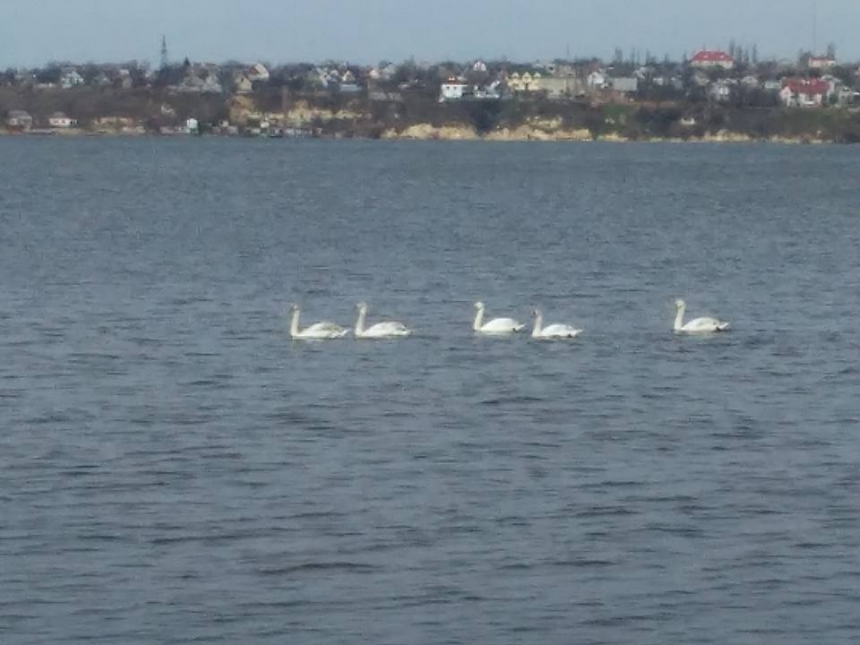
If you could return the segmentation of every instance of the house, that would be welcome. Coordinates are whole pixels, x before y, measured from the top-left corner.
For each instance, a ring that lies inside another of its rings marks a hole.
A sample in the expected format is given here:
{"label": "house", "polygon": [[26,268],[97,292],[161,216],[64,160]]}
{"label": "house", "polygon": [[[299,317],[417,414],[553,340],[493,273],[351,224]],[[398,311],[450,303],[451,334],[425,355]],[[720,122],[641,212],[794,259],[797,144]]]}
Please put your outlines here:
{"label": "house", "polygon": [[251,82],[268,82],[270,78],[270,73],[266,66],[261,63],[257,62],[246,71],[247,76]]}
{"label": "house", "polygon": [[52,128],[61,129],[65,129],[73,127],[77,125],[77,120],[70,118],[63,112],[54,112],[49,118],[49,126]]}
{"label": "house", "polygon": [[472,71],[478,73],[487,73],[487,65],[481,60],[477,60],[472,66]]}
{"label": "house", "polygon": [[705,87],[710,84],[710,80],[708,76],[702,70],[697,70],[693,76],[693,81],[696,86],[701,87]]}
{"label": "house", "polygon": [[825,96],[827,95],[830,89],[830,85],[826,82],[819,79],[788,79],[785,82],[779,94],[781,100],[786,107],[819,107],[823,105]]}
{"label": "house", "polygon": [[204,78],[201,93],[221,94],[223,90],[222,86],[217,76],[213,73],[210,73]]}
{"label": "house", "polygon": [[609,85],[611,89],[622,94],[634,94],[638,92],[638,87],[639,79],[634,76],[632,77],[617,77],[609,79]]}
{"label": "house", "polygon": [[602,71],[595,70],[590,73],[587,78],[587,84],[590,88],[597,89],[603,89],[607,87],[608,83],[606,75]]}
{"label": "house", "polygon": [[501,81],[497,80],[486,86],[475,86],[473,89],[473,94],[476,99],[497,100],[501,98]]}
{"label": "house", "polygon": [[727,102],[731,99],[732,91],[732,85],[724,81],[719,81],[709,86],[708,91],[708,95],[712,100],[720,102]]}
{"label": "house", "polygon": [[175,91],[193,93],[205,93],[220,94],[223,88],[215,75],[210,73],[204,78],[194,75],[189,75],[178,85],[171,87]]}
{"label": "house", "polygon": [[540,72],[533,72],[526,71],[521,75],[517,72],[513,72],[508,78],[508,86],[511,91],[517,93],[526,93],[536,91],[540,81],[543,77]]}
{"label": "house", "polygon": [[15,71],[15,85],[23,87],[31,86],[35,83],[36,77],[35,73],[26,69],[21,68]]}
{"label": "house", "polygon": [[338,91],[345,94],[359,94],[362,90],[361,86],[356,83],[352,82],[353,83],[341,82],[338,87]]}
{"label": "house", "polygon": [[779,80],[769,79],[764,81],[763,85],[763,89],[768,92],[779,92],[782,88],[782,84]]}
{"label": "house", "polygon": [[22,110],[10,110],[6,122],[7,128],[14,130],[27,131],[33,126],[33,119],[30,114]]}
{"label": "house", "polygon": [[441,85],[439,102],[443,102],[449,100],[459,100],[469,93],[469,87],[462,79],[454,78],[449,78],[446,82]]}
{"label": "house", "polygon": [[836,59],[828,56],[810,56],[807,62],[807,67],[810,69],[829,69],[836,66],[837,62]]}
{"label": "house", "polygon": [[723,51],[717,50],[701,50],[696,52],[690,61],[690,66],[700,69],[715,69],[719,68],[729,70],[734,67],[734,60],[731,55]]}
{"label": "house", "polygon": [[112,82],[109,76],[103,71],[97,75],[93,81],[93,84],[100,87],[106,87],[111,86]]}
{"label": "house", "polygon": [[759,87],[760,85],[759,79],[754,75],[747,75],[742,78],[740,82],[743,87],[751,89]]}
{"label": "house", "polygon": [[85,80],[81,74],[74,69],[72,69],[62,74],[60,78],[60,86],[64,89],[69,89],[84,84]]}
{"label": "house", "polygon": [[377,80],[388,81],[397,73],[397,66],[392,63],[384,61],[377,66],[371,69],[369,73],[369,78],[372,80]]}
{"label": "house", "polygon": [[250,94],[253,90],[253,83],[246,73],[239,73],[234,79],[235,86],[237,94]]}
{"label": "house", "polygon": [[133,86],[133,81],[130,70],[126,68],[122,68],[117,71],[117,78],[119,85],[122,89],[131,89]]}
{"label": "house", "polygon": [[553,99],[561,99],[574,97],[584,92],[581,83],[576,77],[540,77],[533,81],[531,88],[532,91],[545,92],[548,98]]}

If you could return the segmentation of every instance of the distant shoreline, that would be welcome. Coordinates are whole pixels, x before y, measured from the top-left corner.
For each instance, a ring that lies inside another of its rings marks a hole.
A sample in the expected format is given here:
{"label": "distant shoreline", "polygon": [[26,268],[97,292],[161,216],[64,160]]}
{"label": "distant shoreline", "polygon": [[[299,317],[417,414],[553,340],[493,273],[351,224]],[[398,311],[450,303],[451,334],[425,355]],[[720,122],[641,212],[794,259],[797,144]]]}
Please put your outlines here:
{"label": "distant shoreline", "polygon": [[[847,143],[813,137],[793,137],[783,136],[753,137],[739,132],[723,131],[698,137],[627,137],[615,134],[593,136],[587,131],[562,131],[557,133],[519,129],[494,131],[482,135],[466,127],[450,126],[435,127],[428,124],[418,124],[401,132],[387,131],[378,137],[356,136],[344,136],[337,134],[321,134],[310,137],[276,137],[287,140],[314,139],[324,141],[371,141],[375,140],[392,141],[502,142],[596,143],[652,143],[697,144],[749,143],[795,145],[851,145]],[[198,135],[181,133],[167,134],[144,132],[89,131],[81,129],[49,130],[38,130],[26,132],[10,132],[0,128],[0,137],[22,139],[60,138],[66,139],[89,138],[166,139],[258,139],[271,137],[252,137],[241,135],[210,134]]]}

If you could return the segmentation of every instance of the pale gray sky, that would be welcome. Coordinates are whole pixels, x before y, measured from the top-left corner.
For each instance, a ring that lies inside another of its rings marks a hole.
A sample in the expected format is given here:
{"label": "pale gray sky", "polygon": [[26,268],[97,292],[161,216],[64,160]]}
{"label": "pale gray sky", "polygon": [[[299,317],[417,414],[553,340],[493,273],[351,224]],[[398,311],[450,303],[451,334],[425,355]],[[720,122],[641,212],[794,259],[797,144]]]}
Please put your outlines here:
{"label": "pale gray sky", "polygon": [[660,57],[667,53],[674,58],[701,47],[726,47],[731,38],[744,45],[756,43],[761,57],[794,57],[800,48],[812,48],[814,7],[817,3],[817,39],[819,51],[834,41],[840,59],[860,59],[860,0],[175,0],[0,0],[0,68],[59,60],[107,62],[135,59],[158,62],[161,34],[167,37],[171,59],[180,60],[186,56],[196,61],[261,60],[274,63],[333,59],[372,64],[382,59],[401,61],[413,55],[417,60],[500,58],[531,60],[564,57],[569,48],[570,55],[610,57],[616,45],[629,54],[632,46]]}

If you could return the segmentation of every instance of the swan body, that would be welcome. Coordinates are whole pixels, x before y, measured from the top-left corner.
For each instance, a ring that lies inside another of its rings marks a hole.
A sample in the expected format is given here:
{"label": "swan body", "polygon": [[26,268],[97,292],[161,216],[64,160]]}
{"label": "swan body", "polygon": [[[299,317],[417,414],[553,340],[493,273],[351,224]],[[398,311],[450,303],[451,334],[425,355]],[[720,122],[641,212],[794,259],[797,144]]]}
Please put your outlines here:
{"label": "swan body", "polygon": [[297,305],[292,305],[290,309],[291,315],[290,336],[295,339],[311,339],[311,340],[340,338],[347,334],[348,330],[333,322],[324,321],[313,324],[303,330],[299,330],[299,322],[300,310]]}
{"label": "swan body", "polygon": [[704,317],[696,318],[685,323],[683,321],[686,308],[686,304],[683,299],[679,299],[675,302],[677,310],[674,326],[675,333],[706,333],[726,331],[730,328],[729,323],[712,317]]}
{"label": "swan body", "polygon": [[495,318],[483,324],[484,308],[484,304],[480,302],[475,303],[476,314],[473,325],[473,330],[479,334],[488,335],[499,335],[508,334],[520,331],[526,326],[511,318]]}
{"label": "swan body", "polygon": [[365,329],[364,325],[368,307],[366,303],[363,302],[356,305],[359,312],[354,331],[355,338],[392,338],[409,336],[412,332],[400,322],[383,322],[377,323]]}
{"label": "swan body", "polygon": [[542,313],[538,310],[534,310],[535,320],[532,337],[536,339],[552,339],[573,338],[583,332],[581,330],[565,324],[553,324],[543,327],[543,320]]}

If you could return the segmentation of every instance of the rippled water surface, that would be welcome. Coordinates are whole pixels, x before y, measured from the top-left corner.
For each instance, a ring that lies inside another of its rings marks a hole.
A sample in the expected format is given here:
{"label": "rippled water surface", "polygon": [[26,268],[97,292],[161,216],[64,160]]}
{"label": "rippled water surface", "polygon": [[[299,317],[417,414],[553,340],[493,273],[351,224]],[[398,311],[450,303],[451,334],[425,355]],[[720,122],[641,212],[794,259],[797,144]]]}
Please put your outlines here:
{"label": "rippled water surface", "polygon": [[[472,144],[184,140],[6,140],[0,141],[0,638],[3,645],[78,643],[392,643],[676,644],[847,643],[860,637],[860,436],[860,340],[860,265],[855,148],[720,145]],[[358,300],[370,302],[370,320],[398,319],[417,329],[414,337],[398,341],[291,342],[283,310],[300,302],[304,324],[325,318],[352,325]],[[494,314],[531,321],[531,308],[586,330],[571,343],[473,337],[472,303],[480,298]],[[692,315],[715,314],[732,322],[733,331],[710,338],[679,338],[670,332],[675,297],[685,297]]]}

